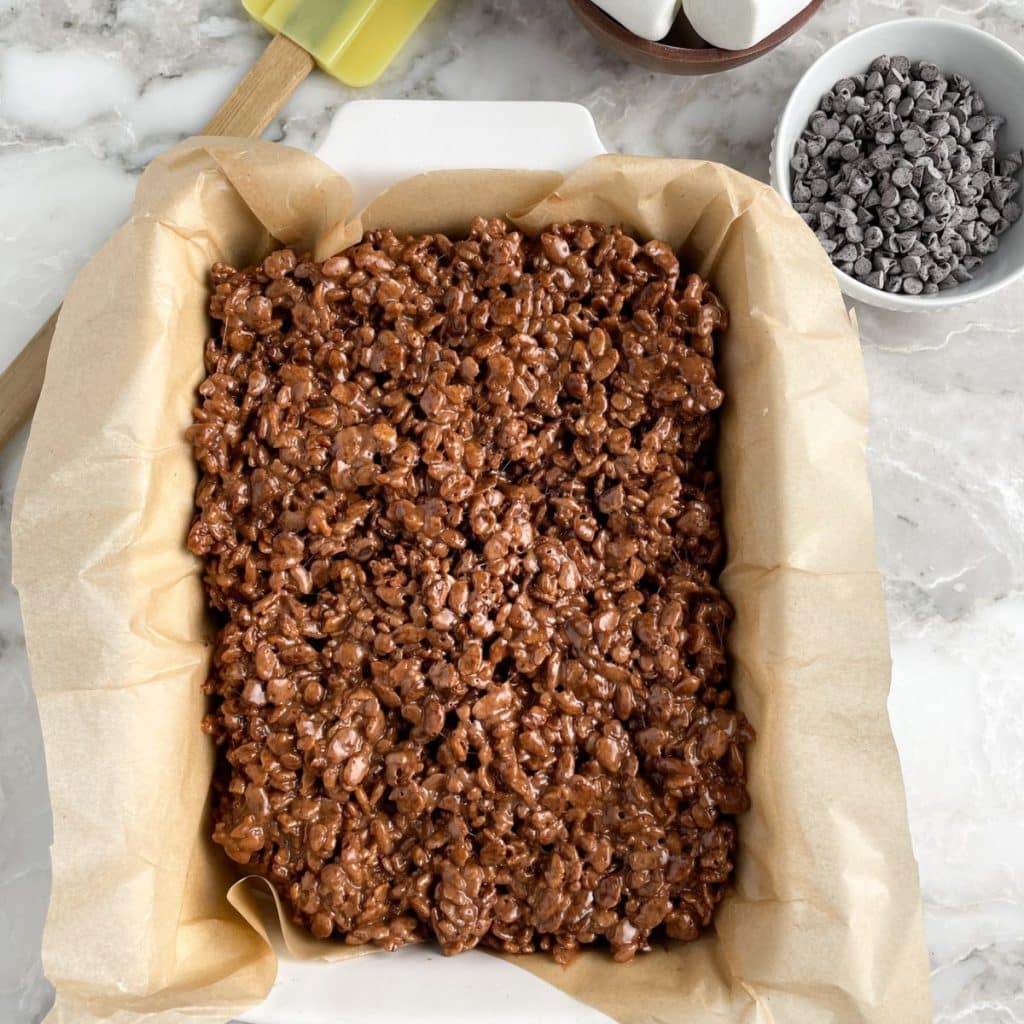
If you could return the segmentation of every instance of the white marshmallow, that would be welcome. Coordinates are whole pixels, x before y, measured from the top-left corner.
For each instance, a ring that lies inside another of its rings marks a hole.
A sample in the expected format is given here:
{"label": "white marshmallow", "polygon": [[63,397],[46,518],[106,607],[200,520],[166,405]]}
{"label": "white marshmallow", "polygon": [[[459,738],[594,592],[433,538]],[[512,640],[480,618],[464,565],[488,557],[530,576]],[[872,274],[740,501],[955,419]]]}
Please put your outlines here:
{"label": "white marshmallow", "polygon": [[768,37],[805,7],[809,0],[682,0],[682,8],[697,34],[713,46],[733,50],[745,49]]}
{"label": "white marshmallow", "polygon": [[681,0],[594,0],[596,5],[634,34],[642,38],[653,41],[663,39],[668,33],[679,12]]}

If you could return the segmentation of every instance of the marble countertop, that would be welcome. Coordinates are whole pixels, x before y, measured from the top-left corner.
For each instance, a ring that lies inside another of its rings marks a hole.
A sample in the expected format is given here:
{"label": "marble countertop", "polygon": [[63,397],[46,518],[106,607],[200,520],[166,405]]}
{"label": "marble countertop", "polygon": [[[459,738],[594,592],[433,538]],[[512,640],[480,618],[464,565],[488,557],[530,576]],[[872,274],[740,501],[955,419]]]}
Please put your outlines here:
{"label": "marble countertop", "polygon": [[[1024,1023],[1024,521],[1024,282],[988,302],[934,315],[910,317],[857,307],[871,391],[870,467],[876,508],[878,553],[886,584],[894,664],[890,711],[905,776],[913,841],[921,868],[937,1022]],[[233,0],[0,0],[0,367],[6,364],[57,303],[74,274],[127,213],[136,177],[149,158],[201,126],[259,52],[265,39]],[[905,15],[935,15],[971,22],[1024,50],[1024,0],[831,0],[801,35],[759,62],[713,79],[675,79],[629,66],[599,50],[561,2],[443,0],[381,82],[359,96],[445,99],[568,99],[586,104],[608,149],[634,153],[709,157],[764,179],[771,129],[796,78],[826,47],[861,26]],[[0,453],[0,1021],[21,1024],[39,1020],[51,997],[39,964],[39,941],[48,884],[46,781],[15,593],[10,584],[10,507],[25,431]],[[266,137],[315,148],[337,108],[356,94],[317,74],[301,87]]]}

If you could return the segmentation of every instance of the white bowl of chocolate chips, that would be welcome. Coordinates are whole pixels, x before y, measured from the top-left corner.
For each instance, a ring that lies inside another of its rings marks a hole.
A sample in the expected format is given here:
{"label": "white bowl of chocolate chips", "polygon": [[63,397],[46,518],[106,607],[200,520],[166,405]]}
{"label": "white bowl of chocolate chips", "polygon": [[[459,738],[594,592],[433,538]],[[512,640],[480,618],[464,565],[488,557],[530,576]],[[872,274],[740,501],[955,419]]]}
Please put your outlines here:
{"label": "white bowl of chocolate chips", "polygon": [[944,20],[910,17],[869,27],[841,41],[812,65],[794,89],[777,126],[771,154],[771,183],[808,223],[834,264],[843,292],[855,299],[893,311],[927,311],[979,300],[1024,275],[1024,232],[1021,148],[1024,144],[1024,58],[1014,48],[975,28]]}

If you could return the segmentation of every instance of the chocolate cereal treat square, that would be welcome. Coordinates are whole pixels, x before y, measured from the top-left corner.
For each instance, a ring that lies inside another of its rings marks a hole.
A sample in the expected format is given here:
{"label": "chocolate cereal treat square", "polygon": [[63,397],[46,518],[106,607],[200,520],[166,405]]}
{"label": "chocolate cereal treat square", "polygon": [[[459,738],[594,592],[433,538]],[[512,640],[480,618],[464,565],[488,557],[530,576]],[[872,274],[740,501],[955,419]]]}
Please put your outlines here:
{"label": "chocolate cereal treat square", "polygon": [[283,248],[249,269],[214,266],[205,372],[189,436],[201,474],[188,546],[203,561],[203,580],[217,628],[207,689],[212,705],[203,725],[221,751],[214,787],[213,838],[231,859],[271,880],[295,918],[317,936],[390,948],[434,938],[449,955],[482,944],[513,953],[546,950],[563,962],[581,945],[604,941],[618,960],[629,960],[658,934],[689,941],[708,925],[732,875],[737,839],[735,816],[746,809],[745,745],[754,736],[730,689],[725,643],[732,611],[715,582],[723,560],[722,508],[715,466],[716,412],[724,401],[712,359],[727,312],[700,276],[684,273],[671,247],[594,223],[559,224],[530,239],[501,220],[475,220],[464,240],[376,231],[322,264]]}

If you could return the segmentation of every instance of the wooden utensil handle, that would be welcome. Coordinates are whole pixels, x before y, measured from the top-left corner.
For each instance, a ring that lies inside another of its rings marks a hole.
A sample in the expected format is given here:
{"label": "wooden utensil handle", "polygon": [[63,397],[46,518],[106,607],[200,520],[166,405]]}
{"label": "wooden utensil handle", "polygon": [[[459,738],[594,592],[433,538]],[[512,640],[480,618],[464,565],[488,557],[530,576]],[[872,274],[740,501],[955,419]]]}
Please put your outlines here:
{"label": "wooden utensil handle", "polygon": [[[259,58],[203,130],[202,134],[247,137],[257,137],[262,133],[295,89],[313,69],[314,61],[308,53],[285,36],[279,35],[273,38]],[[24,349],[0,375],[0,448],[4,445],[33,411],[42,386],[47,357],[60,310],[58,308],[32,338]]]}
{"label": "wooden utensil handle", "polygon": [[297,87],[311,73],[315,62],[308,52],[284,35],[278,35],[273,38],[259,58],[204,128],[201,134],[246,137],[257,137],[262,133]]}
{"label": "wooden utensil handle", "polygon": [[32,413],[42,386],[47,357],[60,309],[58,307],[6,369],[0,375],[0,448],[7,442]]}

